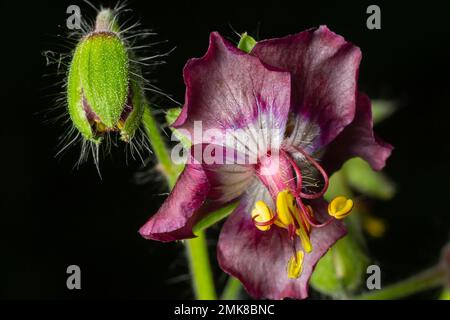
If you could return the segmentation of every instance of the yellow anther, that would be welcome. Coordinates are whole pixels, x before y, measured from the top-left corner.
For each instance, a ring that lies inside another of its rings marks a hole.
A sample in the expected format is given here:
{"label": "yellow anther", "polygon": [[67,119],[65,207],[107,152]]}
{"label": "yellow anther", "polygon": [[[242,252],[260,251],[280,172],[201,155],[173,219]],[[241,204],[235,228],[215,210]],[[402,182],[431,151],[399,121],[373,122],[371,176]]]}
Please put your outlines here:
{"label": "yellow anther", "polygon": [[117,128],[120,130],[122,130],[124,127],[124,122],[123,120],[119,120],[117,124]]}
{"label": "yellow anther", "polygon": [[353,207],[353,201],[343,196],[338,196],[331,201],[328,207],[328,212],[329,214],[337,219],[342,219],[349,215]]}
{"label": "yellow anther", "polygon": [[277,208],[278,218],[279,220],[285,227],[293,223],[293,219],[291,211],[293,206],[293,202],[294,198],[291,193],[287,190],[282,190],[284,191],[279,192],[277,196],[276,206]]}
{"label": "yellow anther", "polygon": [[[294,216],[299,226],[305,227],[308,234],[311,230],[311,226],[306,219],[305,215],[306,216],[307,214],[309,217],[313,217],[312,212],[313,212],[311,206],[307,205],[306,207],[307,211],[305,213],[304,211],[297,208],[296,206],[292,205],[292,211],[295,212]],[[299,213],[302,212],[302,214]]]}
{"label": "yellow anther", "polygon": [[303,228],[300,228],[296,230],[296,233],[300,238],[302,246],[306,253],[310,253],[312,251],[312,247],[309,236]]}
{"label": "yellow anther", "polygon": [[[252,219],[257,222],[266,222],[270,221],[273,217],[273,215],[270,209],[266,204],[266,203],[260,200],[255,203],[255,207],[252,211]],[[255,225],[258,229],[262,231],[266,231],[270,229],[271,225],[264,226],[260,226],[255,224]]]}
{"label": "yellow anther", "polygon": [[[302,246],[306,253],[312,252],[312,246],[308,234],[310,230],[310,226],[306,220],[302,218],[301,219],[299,209],[295,205],[295,199],[289,190],[284,190],[277,194],[277,208],[278,218],[275,224],[282,227],[286,228],[292,224],[296,221],[298,226],[301,226],[296,231],[296,233],[300,238]],[[311,214],[309,211],[303,214]],[[308,210],[313,210],[308,207]]]}
{"label": "yellow anther", "polygon": [[302,251],[297,251],[294,257],[293,255],[288,262],[287,267],[287,273],[289,278],[294,279],[298,278],[301,275],[304,256],[304,252]]}

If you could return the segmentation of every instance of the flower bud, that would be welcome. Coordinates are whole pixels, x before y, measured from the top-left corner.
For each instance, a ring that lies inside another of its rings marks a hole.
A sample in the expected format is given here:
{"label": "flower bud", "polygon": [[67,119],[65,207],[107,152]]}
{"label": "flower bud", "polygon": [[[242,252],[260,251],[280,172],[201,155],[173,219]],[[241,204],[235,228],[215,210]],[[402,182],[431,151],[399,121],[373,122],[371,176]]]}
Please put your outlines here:
{"label": "flower bud", "polygon": [[247,53],[250,53],[257,42],[256,41],[253,37],[249,36],[246,32],[242,34],[240,40],[238,44],[238,48]]}
{"label": "flower bud", "polygon": [[122,140],[127,141],[131,139],[141,120],[143,109],[143,101],[142,90],[138,81],[130,76],[129,53],[124,42],[119,35],[117,24],[112,11],[107,9],[99,12],[97,17],[95,30],[81,39],[76,48],[69,69],[67,87],[68,112],[73,123],[85,139],[95,142],[100,143],[104,135],[109,132],[120,132]]}

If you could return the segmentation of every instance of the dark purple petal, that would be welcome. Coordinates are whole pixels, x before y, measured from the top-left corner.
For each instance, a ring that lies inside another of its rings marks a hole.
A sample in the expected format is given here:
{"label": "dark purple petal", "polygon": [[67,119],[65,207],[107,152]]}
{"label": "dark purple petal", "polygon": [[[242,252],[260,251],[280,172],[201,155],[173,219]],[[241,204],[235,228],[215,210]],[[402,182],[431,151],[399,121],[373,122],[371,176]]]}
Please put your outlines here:
{"label": "dark purple petal", "polygon": [[209,191],[210,187],[207,177],[201,165],[189,164],[184,169],[172,191],[168,197],[155,215],[148,220],[145,225],[140,228],[139,233],[145,238],[166,242],[194,237],[192,231],[192,227],[199,217],[199,208],[204,204]]}
{"label": "dark purple petal", "polygon": [[[192,228],[198,220],[219,207],[226,204],[240,196],[244,193],[253,180],[253,166],[248,165],[226,164],[227,157],[233,154],[240,158],[239,153],[226,153],[224,147],[204,144],[197,149],[194,145],[191,150],[191,163],[187,164],[170,194],[156,214],[149,219],[139,232],[144,238],[166,242],[194,237]],[[224,150],[219,157],[214,158],[220,164],[212,163],[204,163],[202,159],[208,147],[216,147],[210,150]],[[195,150],[201,151],[197,156]]]}
{"label": "dark purple petal", "polygon": [[[313,139],[313,147],[317,148],[326,145],[336,137],[344,127],[350,123],[354,118],[358,70],[361,57],[359,48],[348,42],[342,37],[332,32],[325,25],[319,28],[308,30],[295,35],[258,42],[251,53],[258,57],[265,63],[275,67],[290,71],[292,75],[292,93],[291,102],[294,112],[298,116],[296,125],[301,129],[292,131],[297,135],[292,138],[294,143],[301,146],[304,138]],[[311,134],[303,131],[312,130]],[[312,124],[304,125],[310,121]]]}
{"label": "dark purple petal", "polygon": [[219,203],[227,203],[237,198],[242,195],[253,181],[254,175],[253,170],[246,166],[234,164],[225,164],[223,165],[212,165],[204,166],[205,173],[206,173],[211,185],[211,189],[208,198]]}
{"label": "dark purple petal", "polygon": [[191,149],[191,161],[201,165],[209,183],[210,188],[207,197],[209,201],[214,201],[215,205],[221,205],[229,202],[237,198],[242,195],[253,181],[255,173],[254,165],[249,163],[248,157],[234,149],[214,144],[200,144],[194,145]]}
{"label": "dark purple petal", "polygon": [[[289,279],[287,273],[287,264],[294,252],[286,230],[274,226],[268,231],[264,232],[257,229],[252,221],[250,211],[254,201],[246,200],[232,214],[225,223],[221,232],[218,245],[218,259],[220,267],[226,272],[240,280],[248,292],[255,298],[281,299],[288,298],[302,299],[308,297],[308,282],[315,266],[318,261],[336,241],[347,233],[341,222],[335,221],[326,227],[313,229],[311,236],[313,251],[305,255],[302,274],[296,279]],[[315,211],[326,210],[326,204],[314,205]],[[302,247],[297,238],[297,249]]]}
{"label": "dark purple petal", "polygon": [[[217,33],[211,33],[208,51],[203,57],[189,60],[184,69],[184,78],[186,86],[185,104],[180,115],[172,127],[187,129],[193,138],[194,121],[202,121],[202,130],[215,129],[221,132],[228,129],[235,130],[261,123],[271,130],[280,128],[280,134],[284,134],[284,130],[288,115],[290,104],[290,74],[264,66],[259,59],[243,52],[224,39]],[[222,144],[217,140],[210,140],[204,137],[202,141],[194,141],[194,143],[203,143],[212,142]]]}
{"label": "dark purple petal", "polygon": [[345,161],[353,157],[361,157],[371,165],[374,170],[381,170],[385,165],[387,159],[391,154],[393,147],[389,144],[383,141],[374,135],[371,105],[370,99],[361,92],[358,96],[357,110],[355,116],[354,121],[343,130],[338,136],[326,149],[323,159],[324,166],[330,174],[340,168]]}

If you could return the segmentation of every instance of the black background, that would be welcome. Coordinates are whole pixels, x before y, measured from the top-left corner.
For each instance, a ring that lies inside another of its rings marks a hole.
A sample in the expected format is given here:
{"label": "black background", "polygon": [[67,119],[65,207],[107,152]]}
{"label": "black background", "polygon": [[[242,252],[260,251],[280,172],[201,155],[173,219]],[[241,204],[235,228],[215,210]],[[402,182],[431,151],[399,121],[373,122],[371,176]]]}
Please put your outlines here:
{"label": "black background", "polygon": [[[58,137],[63,131],[60,123],[46,123],[54,114],[45,110],[53,107],[52,96],[64,89],[54,85],[59,79],[54,68],[45,66],[44,50],[67,51],[62,47],[65,30],[66,9],[69,4],[79,4],[83,15],[93,16],[94,12],[86,3],[74,1],[44,1],[25,3],[21,1],[2,1],[1,74],[1,143],[0,298],[192,298],[182,246],[178,244],[164,244],[143,240],[136,231],[156,209],[164,198],[165,185],[155,177],[144,186],[134,183],[135,171],[142,167],[139,161],[130,160],[126,163],[121,146],[110,156],[101,160],[102,180],[91,161],[73,170],[79,151],[78,147],[71,148],[63,157],[56,158]],[[216,30],[234,42],[239,40],[232,30],[245,31],[264,39],[298,32],[323,23],[363,49],[363,59],[360,71],[360,88],[374,98],[394,99],[400,102],[400,110],[387,121],[377,127],[377,132],[396,147],[385,171],[398,183],[398,194],[392,201],[374,204],[375,213],[388,221],[388,232],[384,238],[369,241],[370,253],[382,269],[384,283],[398,280],[436,262],[441,247],[448,239],[450,222],[447,202],[449,193],[448,154],[450,28],[448,24],[449,7],[437,2],[376,3],[382,10],[382,30],[366,29],[366,8],[370,3],[298,1],[289,2],[253,3],[210,2],[206,3],[157,1],[130,1],[129,6],[145,28],[154,28],[160,35],[148,41],[170,40],[157,49],[164,51],[176,46],[176,50],[165,59],[168,63],[154,70],[150,78],[158,80],[158,86],[182,103],[184,88],[181,70],[188,58],[202,56],[207,49],[209,32]],[[82,291],[66,290],[66,266],[76,264],[82,268]],[[212,257],[218,230],[211,230]],[[226,279],[218,274],[219,285]],[[434,297],[436,293],[432,292],[422,297]]]}

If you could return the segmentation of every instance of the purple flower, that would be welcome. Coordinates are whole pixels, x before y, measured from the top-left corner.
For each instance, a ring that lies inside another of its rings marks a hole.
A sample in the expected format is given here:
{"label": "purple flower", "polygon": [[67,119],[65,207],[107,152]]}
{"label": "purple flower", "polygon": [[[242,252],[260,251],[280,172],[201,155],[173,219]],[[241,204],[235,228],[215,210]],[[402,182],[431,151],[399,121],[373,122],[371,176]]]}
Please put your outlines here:
{"label": "purple flower", "polygon": [[[196,121],[201,121],[203,131],[215,131],[195,142],[193,148],[223,160],[210,163],[201,160],[194,152],[170,195],[159,210],[140,230],[142,237],[166,242],[193,237],[192,226],[215,209],[238,199],[240,203],[223,226],[217,247],[219,264],[224,271],[238,278],[253,297],[275,299],[308,297],[307,284],[316,263],[331,246],[347,232],[340,220],[352,210],[353,201],[339,196],[328,205],[322,197],[328,186],[328,176],[352,156],[362,157],[378,170],[382,169],[393,148],[373,135],[370,100],[357,90],[357,76],[361,54],[359,49],[323,26],[294,35],[258,42],[249,55],[236,48],[217,33],[211,33],[209,49],[203,58],[189,60],[184,70],[186,89],[185,106],[173,126],[195,137]],[[207,150],[213,146],[214,151]]]}

